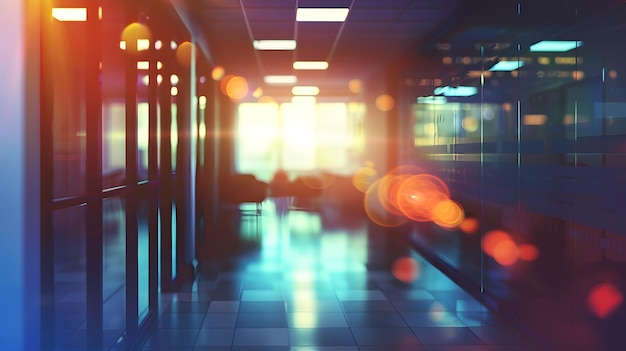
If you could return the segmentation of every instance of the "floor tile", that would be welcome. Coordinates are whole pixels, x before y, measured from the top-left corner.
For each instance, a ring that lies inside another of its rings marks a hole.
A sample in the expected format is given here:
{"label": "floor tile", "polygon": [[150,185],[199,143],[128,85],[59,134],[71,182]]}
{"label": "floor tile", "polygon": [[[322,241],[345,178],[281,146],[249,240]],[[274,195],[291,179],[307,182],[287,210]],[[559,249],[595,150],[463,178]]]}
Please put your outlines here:
{"label": "floor tile", "polygon": [[287,328],[287,319],[285,313],[239,313],[237,318],[236,325],[237,328]]}
{"label": "floor tile", "polygon": [[341,304],[345,312],[394,312],[397,310],[392,303],[388,301],[342,301]]}
{"label": "floor tile", "polygon": [[419,327],[417,328],[412,328],[413,331],[417,336],[423,345],[480,345],[484,342],[467,327]]}
{"label": "floor tile", "polygon": [[267,301],[263,302],[255,301],[242,301],[239,306],[239,313],[257,313],[261,312],[270,313],[285,313],[285,303],[281,301]]}
{"label": "floor tile", "polygon": [[167,347],[190,346],[194,346],[200,329],[157,329],[152,332],[147,344],[151,347]]}
{"label": "floor tile", "polygon": [[422,344],[412,331],[408,328],[352,328],[353,335],[358,345],[377,345],[400,346],[418,346]]}
{"label": "floor tile", "polygon": [[379,290],[346,290],[342,291],[337,291],[338,298],[342,301],[386,301],[387,299],[385,295]]}
{"label": "floor tile", "polygon": [[210,313],[206,315],[206,316],[201,325],[201,329],[216,328],[235,328],[237,320],[237,313]]}
{"label": "floor tile", "polygon": [[238,312],[239,306],[239,301],[217,301],[215,300],[210,302],[208,310],[208,313],[234,313]]}
{"label": "floor tile", "polygon": [[337,346],[356,345],[355,341],[349,328],[300,328],[296,329],[289,329],[289,338],[291,346]]}
{"label": "floor tile", "polygon": [[202,324],[206,315],[202,313],[185,314],[171,313],[165,313],[161,318],[158,323],[158,328],[179,329],[198,329]]}
{"label": "floor tile", "polygon": [[348,327],[345,315],[342,313],[327,313],[305,312],[287,313],[287,320],[289,328],[337,328]]}
{"label": "floor tile", "polygon": [[465,327],[466,325],[454,313],[446,312],[400,312],[401,315],[410,327]]}
{"label": "floor tile", "polygon": [[230,328],[216,328],[214,329],[201,329],[198,336],[195,346],[231,346],[233,342],[234,330],[236,329]]}
{"label": "floor tile", "polygon": [[237,328],[235,331],[234,341],[233,346],[289,346],[288,328]]}
{"label": "floor tile", "polygon": [[345,314],[351,328],[364,328],[387,327],[393,328],[394,327],[407,327],[407,325],[402,317],[398,313],[392,312],[349,312]]}

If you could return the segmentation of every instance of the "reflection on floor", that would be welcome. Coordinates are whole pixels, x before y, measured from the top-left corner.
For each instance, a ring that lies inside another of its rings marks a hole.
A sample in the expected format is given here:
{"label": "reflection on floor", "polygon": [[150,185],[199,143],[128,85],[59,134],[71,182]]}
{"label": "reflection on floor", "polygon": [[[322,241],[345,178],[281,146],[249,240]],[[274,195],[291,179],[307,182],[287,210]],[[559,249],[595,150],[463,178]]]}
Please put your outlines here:
{"label": "reflection on floor", "polygon": [[[179,292],[163,296],[164,306],[158,325],[144,346],[144,351],[275,350],[305,351],[428,350],[539,350],[516,330],[490,312],[410,249],[401,233],[383,229],[360,219],[350,219],[335,211],[321,212],[286,210],[282,199],[264,202],[261,217],[247,216],[235,221],[237,235],[230,237],[228,228],[216,234],[208,246],[219,249],[206,252],[211,259],[202,260],[199,274],[194,282]],[[411,258],[402,273],[391,269],[398,258]]]}

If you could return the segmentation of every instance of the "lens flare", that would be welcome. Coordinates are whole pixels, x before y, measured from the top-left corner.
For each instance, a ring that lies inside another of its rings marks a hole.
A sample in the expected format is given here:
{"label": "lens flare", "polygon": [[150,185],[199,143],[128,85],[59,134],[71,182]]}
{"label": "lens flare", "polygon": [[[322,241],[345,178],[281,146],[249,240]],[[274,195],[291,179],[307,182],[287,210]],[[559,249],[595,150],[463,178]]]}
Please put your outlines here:
{"label": "lens flare", "polygon": [[405,179],[409,177],[409,175],[400,175],[394,176],[388,174],[381,178],[381,182],[378,188],[378,196],[382,206],[384,207],[386,211],[392,214],[399,216],[404,216],[397,203],[397,196],[398,190],[400,186]]}
{"label": "lens flare", "polygon": [[248,93],[249,88],[246,79],[240,76],[235,76],[227,82],[226,87],[226,91],[228,96],[234,101],[239,100],[246,96]]}
{"label": "lens flare", "polygon": [[[152,33],[148,27],[142,24],[136,22],[132,23],[125,27],[121,34],[121,40],[125,43],[127,51],[134,53],[141,50],[145,50],[141,42],[147,41],[149,43],[152,37]],[[135,45],[128,43],[136,43]]]}
{"label": "lens flare", "polygon": [[228,95],[227,90],[227,86],[231,79],[233,79],[235,76],[231,74],[227,74],[229,75],[225,75],[220,81],[220,85],[219,83],[220,90],[224,95]]}
{"label": "lens flare", "polygon": [[211,72],[211,76],[213,80],[218,81],[222,79],[224,77],[225,73],[225,69],[221,66],[215,66],[212,70]]}
{"label": "lens flare", "polygon": [[380,95],[376,98],[375,103],[376,107],[381,111],[385,112],[389,111],[393,109],[395,105],[395,99],[391,96],[387,94],[383,94],[381,95]]}
{"label": "lens flare", "polygon": [[502,240],[496,244],[493,250],[493,257],[500,265],[505,266],[509,266],[513,264],[518,260],[519,250],[515,242],[506,239]]}
{"label": "lens flare", "polygon": [[464,213],[463,209],[459,203],[449,199],[441,201],[434,206],[432,211],[433,213],[433,221],[443,229],[452,230],[456,229],[463,222],[464,218]]}
{"label": "lens flare", "polygon": [[472,234],[477,232],[479,228],[479,222],[476,218],[470,217],[466,217],[462,222],[459,227],[459,229],[463,232],[468,234]]}
{"label": "lens flare", "polygon": [[353,79],[348,83],[348,87],[351,92],[356,94],[361,93],[363,89],[363,85],[361,81],[358,79]]}
{"label": "lens flare", "polygon": [[184,67],[190,67],[191,65],[192,54],[194,53],[195,49],[193,44],[187,41],[185,41],[179,45],[176,49],[176,58],[179,64]]}
{"label": "lens flare", "polygon": [[539,255],[539,251],[538,251],[537,247],[531,244],[523,244],[519,246],[519,258],[525,261],[533,261],[537,259]]}
{"label": "lens flare", "polygon": [[420,222],[432,221],[433,217],[432,211],[436,204],[449,198],[449,190],[443,181],[435,176],[428,174],[418,174],[405,179],[399,187],[397,194],[397,203],[400,210],[407,217],[412,220]]}
{"label": "lens flare", "polygon": [[383,227],[395,227],[403,224],[407,222],[407,219],[403,216],[399,216],[389,212],[385,208],[382,204],[378,195],[379,193],[379,187],[383,179],[380,179],[368,186],[364,199],[364,206],[366,214],[371,221]]}
{"label": "lens flare", "polygon": [[392,273],[395,278],[402,282],[406,283],[410,283],[418,279],[420,274],[420,267],[417,261],[409,257],[403,257],[396,260],[392,265]]}
{"label": "lens flare", "polygon": [[352,178],[352,182],[356,189],[364,193],[366,192],[369,186],[373,183],[376,178],[377,174],[376,170],[370,167],[366,166],[359,169],[354,173]]}
{"label": "lens flare", "polygon": [[481,243],[481,247],[484,253],[490,256],[494,256],[495,247],[501,242],[507,240],[512,241],[511,236],[507,232],[500,230],[493,230],[486,233],[482,239]]}
{"label": "lens flare", "polygon": [[621,291],[612,283],[602,283],[593,287],[589,292],[587,296],[587,304],[591,311],[599,318],[605,318],[612,314],[623,302],[624,297]]}

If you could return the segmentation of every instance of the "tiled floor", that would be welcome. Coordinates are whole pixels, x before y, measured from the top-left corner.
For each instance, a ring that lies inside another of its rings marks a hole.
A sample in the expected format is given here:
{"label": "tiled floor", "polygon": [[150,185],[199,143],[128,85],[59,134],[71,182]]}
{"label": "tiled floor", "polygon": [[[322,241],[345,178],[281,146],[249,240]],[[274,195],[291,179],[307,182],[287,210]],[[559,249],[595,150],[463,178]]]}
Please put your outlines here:
{"label": "tiled floor", "polygon": [[[293,351],[388,351],[443,350],[486,351],[538,350],[519,333],[482,306],[408,247],[400,234],[332,213],[297,211],[287,211],[282,215],[273,202],[266,202],[260,222],[239,220],[237,245],[229,245],[232,251],[217,258],[203,260],[196,280],[180,292],[163,296],[165,304],[158,326],[144,346],[145,351],[288,350]],[[401,257],[411,257],[416,264],[416,279],[408,283],[400,282],[391,271],[394,262]]]}

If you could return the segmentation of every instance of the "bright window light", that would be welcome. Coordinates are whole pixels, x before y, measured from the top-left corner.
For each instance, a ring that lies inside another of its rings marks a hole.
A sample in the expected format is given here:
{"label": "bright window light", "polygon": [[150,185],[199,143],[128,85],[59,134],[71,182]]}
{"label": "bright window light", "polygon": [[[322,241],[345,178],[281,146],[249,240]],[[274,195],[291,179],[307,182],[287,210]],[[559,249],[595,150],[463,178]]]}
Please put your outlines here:
{"label": "bright window light", "polygon": [[319,88],[316,86],[297,86],[292,88],[292,93],[293,95],[297,95],[314,96],[319,94]]}
{"label": "bright window light", "polygon": [[290,84],[295,84],[297,81],[297,77],[294,75],[267,75],[269,76],[264,76],[264,82],[267,84],[273,85]]}
{"label": "bright window light", "polygon": [[525,61],[514,60],[516,61],[501,61],[497,63],[488,70],[490,71],[512,71],[517,69],[525,65]]}
{"label": "bright window light", "polygon": [[295,104],[315,104],[317,100],[315,96],[293,96],[291,102]]}
{"label": "bright window light", "polygon": [[148,70],[149,68],[149,61],[138,61],[137,64],[137,69],[142,70]]}
{"label": "bright window light", "polygon": [[583,42],[581,41],[551,41],[545,40],[547,41],[541,41],[530,46],[530,52],[566,52],[576,48],[582,46]]}
{"label": "bright window light", "polygon": [[87,17],[87,12],[86,8],[52,8],[52,17],[59,21],[70,21],[75,22],[86,21]]}
{"label": "bright window light", "polygon": [[254,40],[253,45],[256,50],[295,50],[296,46],[296,40]]}
{"label": "bright window light", "polygon": [[328,67],[328,62],[324,61],[295,61],[293,64],[293,69],[298,70],[326,70]]}
{"label": "bright window light", "polygon": [[450,97],[464,97],[476,95],[478,91],[476,87],[466,86],[461,86],[455,87],[445,86],[443,87],[438,87],[434,89],[434,95],[442,95]]}
{"label": "bright window light", "polygon": [[350,8],[298,8],[296,15],[296,20],[300,22],[342,22],[346,20]]}

